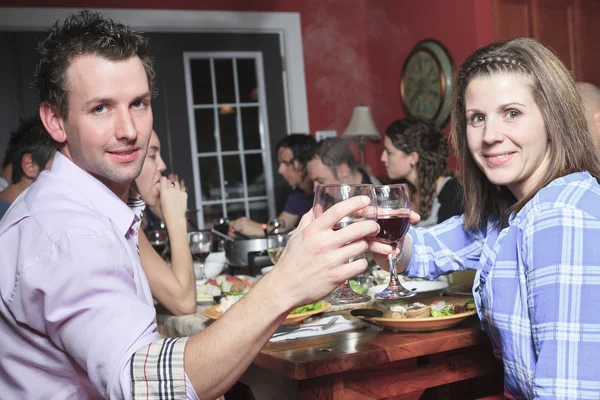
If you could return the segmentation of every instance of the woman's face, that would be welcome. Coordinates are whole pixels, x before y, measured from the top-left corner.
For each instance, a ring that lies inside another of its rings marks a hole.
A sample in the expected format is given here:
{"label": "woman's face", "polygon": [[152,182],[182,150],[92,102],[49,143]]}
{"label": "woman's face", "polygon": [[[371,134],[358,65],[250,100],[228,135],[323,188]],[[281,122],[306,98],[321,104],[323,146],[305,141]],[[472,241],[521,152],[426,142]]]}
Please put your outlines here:
{"label": "woman's face", "polygon": [[468,84],[465,95],[467,136],[468,146],[473,158],[490,182],[496,185],[505,185],[519,200],[536,186],[549,163],[548,135],[542,115],[531,93],[528,77],[517,74],[497,74],[487,77],[476,78]]}
{"label": "woman's face", "polygon": [[152,133],[147,154],[140,175],[135,180],[142,198],[148,206],[153,206],[158,203],[159,193],[159,183],[162,172],[166,170],[166,166],[160,155],[160,141],[155,131],[152,131]]}
{"label": "woman's face", "polygon": [[409,176],[415,167],[411,167],[411,163],[415,164],[411,155],[407,154],[403,151],[396,148],[389,137],[385,135],[384,140],[384,150],[382,154],[381,159],[385,166],[390,179],[408,179]]}

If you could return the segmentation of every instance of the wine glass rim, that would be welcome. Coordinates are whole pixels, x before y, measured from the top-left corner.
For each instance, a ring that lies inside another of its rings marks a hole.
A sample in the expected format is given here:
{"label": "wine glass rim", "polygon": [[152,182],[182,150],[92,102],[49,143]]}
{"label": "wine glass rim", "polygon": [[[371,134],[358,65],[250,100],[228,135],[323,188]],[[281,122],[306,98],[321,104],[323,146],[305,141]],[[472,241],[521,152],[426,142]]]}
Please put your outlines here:
{"label": "wine glass rim", "polygon": [[320,187],[372,187],[375,185],[371,184],[320,184],[320,182],[317,186],[317,188]]}
{"label": "wine glass rim", "polygon": [[390,184],[374,185],[375,188],[392,187],[397,186],[395,187],[402,186],[408,187],[408,183],[397,183],[395,184]]}

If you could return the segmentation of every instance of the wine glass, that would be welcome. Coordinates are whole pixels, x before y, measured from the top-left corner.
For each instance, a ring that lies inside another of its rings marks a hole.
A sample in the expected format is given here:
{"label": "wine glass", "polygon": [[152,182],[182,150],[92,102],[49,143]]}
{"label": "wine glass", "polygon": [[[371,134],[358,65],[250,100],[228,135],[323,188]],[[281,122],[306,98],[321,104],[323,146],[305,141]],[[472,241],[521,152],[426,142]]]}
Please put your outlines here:
{"label": "wine glass", "polygon": [[167,230],[161,226],[158,226],[146,232],[146,235],[150,243],[157,253],[163,258],[164,258],[168,250],[168,237]]}
{"label": "wine glass", "polygon": [[211,251],[213,239],[212,234],[210,230],[202,230],[198,231],[193,231],[188,233],[188,241],[193,258],[200,263],[198,271],[194,267],[196,275],[200,275],[199,279],[206,279],[205,268],[204,264]]}
{"label": "wine glass", "polygon": [[[316,189],[314,199],[313,212],[316,219],[329,208],[335,204],[355,196],[367,196],[371,199],[371,203],[365,207],[342,218],[333,228],[334,232],[353,223],[369,219],[376,220],[377,216],[376,201],[373,185],[367,184],[337,184],[335,185],[318,185]],[[347,279],[346,281],[332,292],[325,300],[333,304],[348,304],[366,302],[371,300],[371,296],[359,294],[352,290]]]}
{"label": "wine glass", "polygon": [[[410,196],[410,192],[407,184],[392,184],[388,185],[375,186],[375,193],[377,201],[377,221],[380,226],[380,231],[377,236],[378,240],[395,248],[401,243],[403,246],[404,237],[408,230],[410,225],[409,218],[411,210]],[[390,254],[388,258],[390,269],[390,282],[387,288],[380,292],[375,294],[375,299],[398,299],[416,296],[416,292],[405,288],[399,280],[396,269],[397,257]]]}
{"label": "wine glass", "polygon": [[280,257],[283,252],[285,247],[289,241],[290,235],[286,234],[272,234],[267,237],[267,252],[270,259],[274,266],[277,263]]}

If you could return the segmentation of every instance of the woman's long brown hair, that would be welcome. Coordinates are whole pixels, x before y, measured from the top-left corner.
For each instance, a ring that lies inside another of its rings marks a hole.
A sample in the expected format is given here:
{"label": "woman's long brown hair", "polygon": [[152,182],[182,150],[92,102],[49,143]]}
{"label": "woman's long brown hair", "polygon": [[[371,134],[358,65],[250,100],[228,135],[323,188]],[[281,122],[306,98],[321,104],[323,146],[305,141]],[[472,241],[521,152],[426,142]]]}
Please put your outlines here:
{"label": "woman's long brown hair", "polygon": [[[458,71],[452,97],[452,143],[456,151],[463,184],[465,213],[464,224],[466,228],[478,228],[491,217],[497,219],[500,228],[506,227],[509,213],[519,211],[541,189],[557,178],[577,171],[588,171],[596,178],[600,177],[600,163],[592,137],[587,125],[582,101],[572,76],[555,54],[533,39],[527,38],[520,38],[506,42],[493,44],[480,48],[468,56],[461,65]],[[466,133],[466,125],[465,92],[470,82],[475,78],[492,76],[505,73],[522,75],[529,78],[531,93],[543,117],[549,140],[549,167],[534,188],[518,201],[505,186],[497,186],[491,183],[475,162],[468,148]]]}

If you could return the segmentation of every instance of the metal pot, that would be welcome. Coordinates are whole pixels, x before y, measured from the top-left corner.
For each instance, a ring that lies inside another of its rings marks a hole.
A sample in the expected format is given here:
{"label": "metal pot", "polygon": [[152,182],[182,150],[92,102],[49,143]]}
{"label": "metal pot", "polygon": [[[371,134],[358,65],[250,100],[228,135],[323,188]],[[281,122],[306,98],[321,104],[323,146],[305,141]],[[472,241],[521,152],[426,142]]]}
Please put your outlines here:
{"label": "metal pot", "polygon": [[249,238],[247,239],[237,238],[232,241],[226,241],[224,245],[225,255],[230,266],[239,267],[243,267],[250,266],[254,271],[257,268],[261,268],[272,264],[267,253],[267,238]]}

